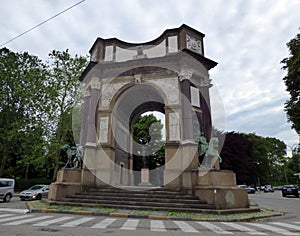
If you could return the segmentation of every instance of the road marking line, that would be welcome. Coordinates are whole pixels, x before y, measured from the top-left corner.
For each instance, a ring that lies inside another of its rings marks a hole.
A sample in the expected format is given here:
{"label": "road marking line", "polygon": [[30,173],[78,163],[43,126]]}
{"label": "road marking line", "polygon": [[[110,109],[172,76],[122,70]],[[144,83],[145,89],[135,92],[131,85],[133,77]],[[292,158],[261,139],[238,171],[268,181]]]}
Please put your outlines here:
{"label": "road marking line", "polygon": [[22,220],[16,221],[9,223],[3,224],[6,225],[18,225],[31,222],[42,220],[54,217],[52,216],[40,216],[38,217],[33,218]]}
{"label": "road marking line", "polygon": [[183,221],[172,221],[184,232],[199,233],[199,231],[194,228],[187,223]]}
{"label": "road marking line", "polygon": [[281,226],[297,230],[300,230],[300,227],[298,226],[292,225],[287,223],[279,222],[271,222],[268,224],[272,224]]}
{"label": "road marking line", "polygon": [[35,215],[22,215],[20,216],[16,216],[3,219],[0,219],[0,223],[3,222],[9,221],[12,220],[18,220],[19,219],[32,217]]}
{"label": "road marking line", "polygon": [[199,224],[212,231],[215,233],[220,234],[232,234],[234,233],[225,230],[220,227],[217,226],[211,223],[207,222],[196,222]]}
{"label": "road marking line", "polygon": [[165,226],[163,222],[164,221],[158,220],[151,220],[151,224],[150,231],[154,231],[165,232],[166,230]]}
{"label": "road marking line", "polygon": [[0,219],[1,218],[12,216],[16,214],[2,214],[4,215],[0,215]]}
{"label": "road marking line", "polygon": [[287,230],[282,229],[277,227],[274,227],[269,225],[257,223],[244,223],[250,225],[264,229],[280,234],[287,235],[299,235],[298,233],[294,233]]}
{"label": "road marking line", "polygon": [[84,223],[92,220],[96,218],[90,217],[83,217],[83,218],[70,222],[69,222],[65,224],[61,225],[61,227],[74,227]]}
{"label": "road marking line", "polygon": [[0,211],[12,212],[16,213],[20,213],[25,214],[29,212],[29,210],[27,209],[18,209],[4,208],[0,208]]}
{"label": "road marking line", "polygon": [[92,226],[91,228],[99,228],[103,229],[106,228],[115,221],[118,219],[114,218],[108,218],[106,219],[105,219],[98,223]]}
{"label": "road marking line", "polygon": [[133,219],[129,219],[122,225],[121,230],[136,230],[139,220]]}
{"label": "road marking line", "polygon": [[241,225],[236,223],[224,222],[220,222],[223,224],[238,230],[252,235],[267,235],[266,233],[260,232],[255,230]]}
{"label": "road marking line", "polygon": [[58,218],[42,222],[32,225],[35,226],[48,226],[48,225],[63,221],[68,220],[73,218],[75,217],[61,217],[59,218]]}

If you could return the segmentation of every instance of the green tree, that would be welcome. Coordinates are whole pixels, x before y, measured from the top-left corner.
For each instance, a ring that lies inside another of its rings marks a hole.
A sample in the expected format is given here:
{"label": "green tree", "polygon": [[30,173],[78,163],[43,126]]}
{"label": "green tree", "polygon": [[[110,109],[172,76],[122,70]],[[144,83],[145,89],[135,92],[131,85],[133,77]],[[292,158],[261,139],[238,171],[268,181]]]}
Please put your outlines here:
{"label": "green tree", "polygon": [[[45,133],[40,130],[43,125],[43,121],[42,117],[43,111],[43,103],[45,95],[43,90],[46,72],[46,66],[35,56],[30,55],[26,52],[22,53],[15,53],[6,48],[1,48],[0,53],[0,115],[0,176],[6,175],[13,176],[27,172],[22,169],[18,171],[14,168],[21,159],[26,159],[30,160],[38,157],[43,152],[42,148],[38,144],[41,138]],[[28,150],[32,145],[36,146],[36,151],[32,152]],[[24,165],[25,169],[28,167]]]}
{"label": "green tree", "polygon": [[133,127],[133,137],[135,144],[139,144],[143,143],[142,139],[149,137],[147,144],[138,145],[134,145],[134,153],[140,153],[140,155],[135,157],[136,165],[135,169],[139,169],[143,166],[142,160],[143,152],[144,152],[143,148],[145,148],[145,155],[147,155],[149,163],[149,168],[151,169],[155,168],[155,163],[158,162],[162,165],[164,165],[164,155],[165,157],[164,150],[165,150],[164,146],[164,142],[162,139],[162,132],[163,124],[152,114],[141,116],[135,121]]}
{"label": "green tree", "polygon": [[282,141],[275,138],[267,137],[262,137],[253,133],[249,134],[242,134],[253,143],[252,152],[252,157],[253,161],[252,162],[256,171],[257,175],[260,179],[261,184],[264,184],[272,182],[283,182],[284,176],[284,165],[286,161],[286,145]]}
{"label": "green tree", "polygon": [[71,145],[75,144],[72,135],[72,109],[76,102],[76,100],[79,96],[81,92],[81,88],[79,78],[83,70],[87,65],[87,57],[75,55],[75,57],[71,56],[68,50],[62,52],[54,50],[49,55],[48,69],[47,92],[48,99],[47,108],[47,121],[48,131],[50,135],[51,145],[49,149],[50,159],[52,156],[53,169],[54,167],[53,179],[55,179],[60,166],[60,160],[61,154],[60,147],[66,143]]}
{"label": "green tree", "polygon": [[225,140],[222,150],[220,154],[222,161],[220,164],[221,169],[226,170],[231,170],[235,172],[238,185],[239,184],[246,184],[250,185],[255,183],[255,177],[256,173],[253,170],[253,162],[252,149],[253,145],[252,142],[241,134],[233,132],[228,132],[230,133],[226,133]]}
{"label": "green tree", "polygon": [[290,98],[285,104],[285,111],[287,112],[288,120],[292,124],[292,128],[296,130],[296,131],[300,136],[300,34],[297,34],[294,38],[287,43],[287,46],[291,55],[280,62],[284,64],[283,69],[287,70],[287,75],[283,79],[286,85],[286,89],[290,94]]}

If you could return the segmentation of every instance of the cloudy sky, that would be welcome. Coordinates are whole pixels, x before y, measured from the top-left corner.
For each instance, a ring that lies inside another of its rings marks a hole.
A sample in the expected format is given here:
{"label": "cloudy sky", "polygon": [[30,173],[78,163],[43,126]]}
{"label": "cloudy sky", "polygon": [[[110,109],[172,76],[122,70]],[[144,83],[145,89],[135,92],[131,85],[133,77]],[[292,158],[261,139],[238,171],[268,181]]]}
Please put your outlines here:
{"label": "cloudy sky", "polygon": [[61,50],[69,49],[71,54],[86,55],[97,37],[107,38],[116,37],[124,41],[141,43],[155,39],[166,29],[179,27],[184,23],[205,34],[204,44],[206,57],[218,62],[217,66],[209,72],[214,85],[212,93],[212,99],[215,107],[222,107],[225,115],[225,121],[220,122],[220,116],[215,115],[216,127],[222,130],[251,133],[263,136],[275,137],[290,145],[298,143],[298,136],[290,127],[286,120],[286,116],[283,110],[284,103],[289,97],[282,80],[286,72],[281,69],[280,61],[288,55],[287,42],[300,32],[300,1],[294,0],[178,0],[86,0],[69,10],[16,39],[6,44],[9,40],[79,2],[81,0],[2,0],[0,10],[0,44],[16,52],[22,52],[27,51],[45,60],[52,49]]}

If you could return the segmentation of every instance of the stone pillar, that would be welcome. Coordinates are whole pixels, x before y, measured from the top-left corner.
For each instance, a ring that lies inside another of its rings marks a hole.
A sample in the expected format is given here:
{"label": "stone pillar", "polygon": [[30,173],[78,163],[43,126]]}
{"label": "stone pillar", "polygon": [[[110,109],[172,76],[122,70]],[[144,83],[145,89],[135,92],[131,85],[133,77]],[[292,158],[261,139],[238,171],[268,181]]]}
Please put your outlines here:
{"label": "stone pillar", "polygon": [[199,161],[198,160],[198,143],[193,140],[184,140],[181,145],[182,159],[182,169],[184,170],[182,174],[182,190],[188,193],[189,194],[194,194],[194,189],[198,182],[198,165]]}
{"label": "stone pillar", "polygon": [[97,114],[96,114],[98,102],[100,97],[100,90],[101,86],[100,79],[98,78],[93,78],[91,85],[90,95],[90,99],[88,112],[87,125],[87,133],[86,144],[91,145],[96,145],[97,141],[96,132],[96,120]]}
{"label": "stone pillar", "polygon": [[83,168],[81,178],[81,184],[84,186],[95,186],[95,167],[97,155],[97,138],[96,134],[97,106],[100,96],[101,83],[99,78],[96,77],[91,80],[90,87],[89,96],[86,96],[84,102],[87,102],[84,106],[84,114],[85,118],[83,120],[85,123],[82,128],[84,128],[82,141],[85,141],[84,146],[84,155]]}
{"label": "stone pillar", "polygon": [[182,136],[182,140],[189,140],[193,138],[193,134],[192,115],[191,96],[190,93],[190,80],[192,76],[192,72],[188,70],[181,70],[179,74],[180,85],[181,93],[182,119],[182,128],[183,126],[182,132],[183,130]]}
{"label": "stone pillar", "polygon": [[83,107],[81,123],[80,140],[80,145],[83,146],[86,144],[87,128],[87,119],[89,114],[90,102],[90,93],[88,89],[86,89],[84,93],[83,100]]}
{"label": "stone pillar", "polygon": [[200,103],[201,111],[202,111],[200,124],[201,128],[201,131],[203,131],[207,140],[209,141],[212,135],[212,128],[211,111],[210,100],[209,89],[212,85],[210,83],[211,80],[202,78],[199,89],[200,93]]}

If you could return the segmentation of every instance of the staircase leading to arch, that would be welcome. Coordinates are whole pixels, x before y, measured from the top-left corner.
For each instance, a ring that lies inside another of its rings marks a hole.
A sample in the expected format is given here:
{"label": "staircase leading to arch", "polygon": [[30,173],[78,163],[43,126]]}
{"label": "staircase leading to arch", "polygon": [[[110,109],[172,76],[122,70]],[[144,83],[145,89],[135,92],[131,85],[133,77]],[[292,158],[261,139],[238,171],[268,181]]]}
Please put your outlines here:
{"label": "staircase leading to arch", "polygon": [[54,204],[61,205],[92,206],[99,206],[111,208],[141,210],[164,211],[166,210],[171,211],[181,211],[198,213],[203,212],[209,212],[214,209],[213,206],[199,200],[197,196],[188,195],[180,191],[168,190],[162,188],[160,189],[153,189],[145,190],[145,188],[140,188],[134,187],[133,189],[127,190],[115,188],[93,188],[77,194],[71,195],[58,201],[51,203]]}

